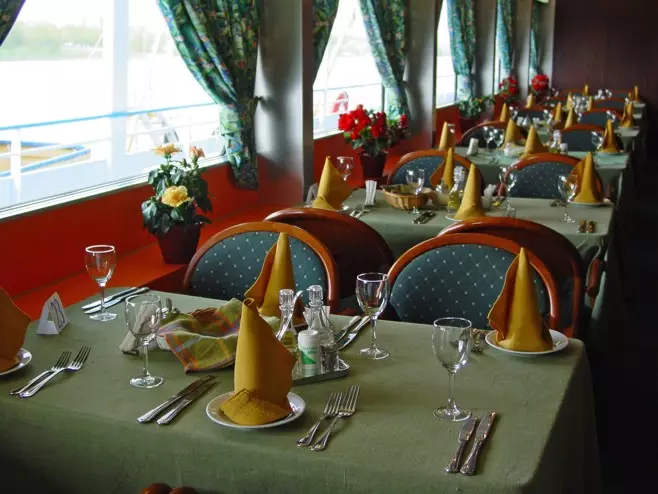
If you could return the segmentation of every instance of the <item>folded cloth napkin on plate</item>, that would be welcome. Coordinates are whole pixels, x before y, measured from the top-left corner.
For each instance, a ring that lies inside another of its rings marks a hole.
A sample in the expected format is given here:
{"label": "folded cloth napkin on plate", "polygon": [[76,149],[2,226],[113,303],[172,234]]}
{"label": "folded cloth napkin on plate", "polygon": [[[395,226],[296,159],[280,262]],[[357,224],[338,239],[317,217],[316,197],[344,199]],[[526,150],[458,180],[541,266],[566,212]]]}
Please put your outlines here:
{"label": "folded cloth napkin on plate", "polygon": [[253,300],[248,299],[242,304],[241,319],[235,362],[234,385],[234,395],[222,404],[221,411],[233,422],[243,425],[261,425],[281,419],[290,414],[291,410],[287,396],[292,386],[292,370],[296,361],[295,357],[276,339],[267,323],[262,319],[257,311]]}
{"label": "folded cloth napkin on plate", "polygon": [[631,99],[634,101],[640,101],[640,98],[639,89],[638,85],[635,85],[631,93]]}
{"label": "folded cloth napkin on plate", "polygon": [[588,152],[583,160],[578,163],[571,175],[577,180],[576,191],[573,201],[587,203],[599,203],[603,201],[601,181],[595,169],[593,161],[592,153]]}
{"label": "folded cloth napkin on plate", "polygon": [[606,128],[604,136],[604,141],[602,146],[599,152],[604,153],[616,153],[621,152],[617,144],[616,136],[613,127],[612,120],[608,119],[606,124]]}
{"label": "folded cloth napkin on plate", "polygon": [[366,196],[364,206],[375,206],[375,199],[377,187],[377,180],[366,180],[365,182],[366,192]]}
{"label": "folded cloth napkin on plate", "polygon": [[529,131],[524,150],[522,157],[525,158],[529,157],[532,154],[542,153],[547,152],[547,148],[544,146],[539,138],[536,130],[534,126],[535,125],[531,125]]}
{"label": "folded cloth napkin on plate", "polygon": [[469,172],[465,187],[464,194],[461,204],[457,212],[455,213],[454,218],[459,220],[463,220],[476,217],[481,217],[486,215],[482,204],[481,189],[481,180],[480,173],[476,165],[472,164],[469,170]]}
{"label": "folded cloth napkin on plate", "polygon": [[588,98],[587,111],[592,111],[594,108],[594,100],[592,96],[591,96]]}
{"label": "folded cloth napkin on plate", "polygon": [[13,367],[18,363],[17,355],[24,342],[26,331],[31,319],[17,307],[7,292],[0,288],[0,372],[4,372]]}
{"label": "folded cloth napkin on plate", "polygon": [[507,127],[505,133],[504,142],[505,144],[510,143],[514,144],[518,143],[523,140],[523,136],[519,128],[515,122],[510,118],[508,122]]}
{"label": "folded cloth napkin on plate", "polygon": [[449,148],[444,160],[430,177],[430,184],[435,187],[439,185],[442,179],[450,191],[454,185],[454,152],[453,148]]}
{"label": "folded cloth napkin on plate", "polygon": [[450,148],[455,148],[455,137],[448,126],[448,122],[444,122],[443,126],[439,145],[438,150],[446,150]]}
{"label": "folded cloth napkin on plate", "polygon": [[565,123],[564,128],[565,129],[569,128],[570,126],[578,123],[578,119],[574,109],[573,107],[569,108],[567,118]]}
{"label": "folded cloth napkin on plate", "polygon": [[504,103],[502,107],[499,119],[500,122],[508,122],[510,119],[510,115],[509,108],[507,104],[508,103]]}
{"label": "folded cloth napkin on plate", "polygon": [[526,108],[529,108],[535,105],[535,97],[532,93],[528,95],[526,103]]}
{"label": "folded cloth napkin on plate", "polygon": [[634,110],[634,106],[632,102],[625,105],[623,114],[622,119],[619,126],[623,128],[635,127],[636,123],[633,116]]}
{"label": "folded cloth napkin on plate", "polygon": [[343,202],[350,196],[352,191],[348,184],[343,179],[341,175],[332,164],[330,158],[326,157],[324,166],[318,187],[318,192],[317,197],[313,202],[313,207],[323,209],[336,210],[340,208]]}
{"label": "folded cloth napkin on plate", "polygon": [[488,315],[489,324],[496,332],[496,340],[497,344],[509,350],[535,352],[548,350],[552,348],[552,340],[549,332],[545,325],[540,311],[532,275],[532,268],[528,260],[525,249],[521,248],[520,252],[508,269],[506,274],[503,288],[499,296],[493,305]]}

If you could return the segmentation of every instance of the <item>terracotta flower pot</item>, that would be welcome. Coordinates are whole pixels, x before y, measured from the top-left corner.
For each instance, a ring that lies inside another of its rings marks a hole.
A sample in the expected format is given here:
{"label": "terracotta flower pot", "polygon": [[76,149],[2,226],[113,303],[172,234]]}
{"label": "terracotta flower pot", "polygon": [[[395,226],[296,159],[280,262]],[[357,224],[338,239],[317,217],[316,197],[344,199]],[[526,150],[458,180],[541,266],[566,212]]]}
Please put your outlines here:
{"label": "terracotta flower pot", "polygon": [[387,157],[387,153],[382,153],[375,156],[371,156],[363,152],[360,154],[360,158],[364,179],[369,179],[378,180],[382,178],[383,173]]}
{"label": "terracotta flower pot", "polygon": [[157,236],[158,241],[164,262],[168,264],[187,264],[195,254],[200,237],[201,225],[186,227],[176,226],[172,227],[166,234]]}

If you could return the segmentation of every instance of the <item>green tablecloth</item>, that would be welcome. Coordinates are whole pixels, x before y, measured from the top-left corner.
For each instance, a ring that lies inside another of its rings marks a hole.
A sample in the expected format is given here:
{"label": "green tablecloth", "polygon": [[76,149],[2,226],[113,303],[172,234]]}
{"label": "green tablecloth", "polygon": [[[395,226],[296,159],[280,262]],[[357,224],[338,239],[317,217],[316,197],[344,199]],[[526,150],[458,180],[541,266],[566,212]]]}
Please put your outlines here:
{"label": "green tablecloth", "polygon": [[[218,371],[219,383],[168,426],[140,425],[135,419],[197,377],[184,375],[182,367],[170,352],[151,352],[151,373],[167,378],[163,385],[152,390],[132,389],[127,380],[141,371],[140,359],[119,353],[118,346],[127,332],[121,316],[111,323],[92,322],[75,305],[67,310],[72,323],[59,336],[36,336],[33,324],[24,345],[35,355],[31,364],[24,370],[0,380],[0,473],[4,486],[21,484],[21,492],[112,493],[136,493],[152,482],[194,486],[202,492],[282,492],[386,492],[579,493],[600,491],[591,386],[586,356],[581,342],[573,339],[565,352],[538,358],[513,358],[491,349],[473,357],[457,377],[457,402],[479,414],[494,408],[500,415],[480,459],[477,476],[448,475],[442,471],[454,450],[460,426],[433,418],[432,409],[446,402],[447,376],[431,352],[431,327],[381,321],[378,334],[381,345],[392,351],[389,360],[375,362],[359,359],[357,350],[367,344],[369,335],[362,335],[342,356],[352,367],[348,378],[294,388],[307,404],[306,413],[297,421],[280,428],[250,432],[226,429],[206,419],[205,406],[214,396],[232,389],[232,370]],[[315,453],[294,444],[320,414],[329,392],[343,390],[354,382],[362,387],[356,414],[338,427],[338,432],[325,452]],[[76,352],[84,343],[93,346],[87,366],[78,373],[61,376],[29,400],[9,396],[8,391],[52,364],[64,349]],[[174,305],[184,311],[211,306],[218,302],[173,294]]]}

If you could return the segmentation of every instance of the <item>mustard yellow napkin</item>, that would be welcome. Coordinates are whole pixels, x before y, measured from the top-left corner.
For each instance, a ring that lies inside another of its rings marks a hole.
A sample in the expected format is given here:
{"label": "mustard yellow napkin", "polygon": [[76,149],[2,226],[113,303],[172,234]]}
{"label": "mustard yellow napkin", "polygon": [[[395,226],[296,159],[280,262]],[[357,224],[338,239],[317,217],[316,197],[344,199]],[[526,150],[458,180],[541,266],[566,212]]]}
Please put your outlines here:
{"label": "mustard yellow napkin", "polygon": [[542,153],[547,152],[547,148],[544,146],[539,138],[536,130],[533,124],[532,126],[531,124],[525,146],[524,151],[522,158],[526,158],[532,154]]}
{"label": "mustard yellow napkin", "polygon": [[519,128],[511,118],[508,122],[505,134],[504,140],[504,144],[511,143],[516,144],[523,140],[523,136]]}
{"label": "mustard yellow napkin", "polygon": [[3,372],[15,366],[18,362],[17,355],[24,342],[27,327],[30,322],[30,318],[17,307],[4,289],[0,288],[0,372]]}
{"label": "mustard yellow napkin", "polygon": [[635,85],[632,92],[632,100],[635,101],[640,101],[639,87],[636,85]]}
{"label": "mustard yellow napkin", "polygon": [[446,150],[450,148],[455,148],[455,137],[450,130],[448,126],[448,122],[444,122],[443,126],[439,145],[438,150]]}
{"label": "mustard yellow napkin", "polygon": [[222,404],[221,411],[233,422],[243,425],[261,425],[275,421],[290,415],[291,409],[287,396],[292,386],[292,370],[296,361],[294,356],[277,340],[270,327],[260,316],[256,309],[255,301],[248,299],[243,303],[236,353],[234,379],[234,395]]}
{"label": "mustard yellow napkin", "polygon": [[561,102],[558,102],[554,109],[553,114],[554,125],[554,129],[562,129],[564,125],[563,116],[563,107]]}
{"label": "mustard yellow napkin", "polygon": [[567,109],[570,109],[574,107],[574,103],[572,93],[568,93],[566,104]]}
{"label": "mustard yellow napkin", "polygon": [[325,163],[318,187],[318,195],[316,199],[313,203],[313,207],[324,209],[331,209],[336,210],[340,208],[344,200],[348,198],[351,194],[351,189],[333,165],[329,157],[326,157]]}
{"label": "mustard yellow napkin", "polygon": [[477,167],[473,163],[470,167],[462,201],[460,206],[454,216],[455,219],[460,220],[477,217],[481,217],[486,215],[482,205],[481,194],[481,180],[480,173]]}
{"label": "mustard yellow napkin", "polygon": [[442,179],[449,190],[454,186],[454,148],[449,148],[443,162],[430,177],[430,183],[435,187],[439,185]]}
{"label": "mustard yellow napkin", "polygon": [[528,95],[526,104],[526,108],[529,108],[535,105],[535,97],[532,93]]}
{"label": "mustard yellow napkin", "polygon": [[576,176],[577,183],[575,196],[573,202],[590,203],[602,203],[603,197],[599,178],[595,169],[591,152],[588,152],[584,159],[580,161],[573,172]]}
{"label": "mustard yellow napkin", "polygon": [[571,107],[568,112],[567,118],[565,123],[564,128],[565,129],[569,128],[570,126],[578,123],[578,119],[574,109],[575,108]]}
{"label": "mustard yellow napkin", "polygon": [[633,117],[634,110],[634,106],[632,102],[631,102],[624,106],[624,111],[622,119],[619,126],[624,128],[633,127],[637,125]]}
{"label": "mustard yellow napkin", "polygon": [[584,96],[588,96],[589,94],[589,88],[588,84],[585,84],[583,90],[583,94]]}
{"label": "mustard yellow napkin", "polygon": [[505,104],[504,102],[499,119],[500,122],[508,122],[510,119],[510,115],[509,108],[506,102]]}
{"label": "mustard yellow napkin", "polygon": [[587,109],[585,110],[589,111],[592,111],[594,108],[594,100],[592,96],[591,95],[588,99]]}
{"label": "mustard yellow napkin", "polygon": [[614,131],[612,120],[607,120],[605,133],[604,137],[604,141],[600,152],[605,153],[616,153],[620,151],[617,145],[616,137]]}
{"label": "mustard yellow napkin", "polygon": [[552,338],[542,319],[532,276],[532,268],[528,260],[525,249],[521,248],[520,252],[508,269],[506,274],[503,288],[499,296],[489,312],[488,317],[490,325],[496,332],[496,343],[506,349],[517,351],[536,352],[550,350],[552,346]]}

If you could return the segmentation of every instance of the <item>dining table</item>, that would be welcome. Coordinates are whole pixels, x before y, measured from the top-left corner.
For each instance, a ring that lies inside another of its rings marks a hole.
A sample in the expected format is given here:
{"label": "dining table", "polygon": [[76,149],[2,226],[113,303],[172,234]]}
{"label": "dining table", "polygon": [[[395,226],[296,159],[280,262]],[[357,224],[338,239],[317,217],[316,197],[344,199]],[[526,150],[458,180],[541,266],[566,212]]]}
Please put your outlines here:
{"label": "dining table", "polygon": [[[432,352],[432,326],[381,320],[377,326],[377,342],[392,353],[388,359],[376,361],[359,358],[358,349],[369,344],[370,331],[367,327],[340,356],[350,366],[346,377],[293,387],[292,391],[305,401],[305,412],[295,421],[270,429],[242,430],[222,426],[208,419],[205,408],[214,397],[233,390],[233,367],[215,371],[217,384],[189,406],[170,425],[142,424],[135,419],[194,381],[200,374],[187,374],[172,352],[161,350],[149,351],[149,371],[166,379],[159,388],[140,389],[129,386],[130,378],[141,373],[141,358],[121,353],[119,346],[127,332],[121,305],[111,308],[120,316],[109,322],[92,321],[80,308],[89,299],[65,308],[71,323],[58,335],[36,335],[36,322],[29,326],[24,345],[34,357],[24,369],[0,378],[0,478],[3,486],[21,485],[21,492],[76,493],[138,493],[149,484],[163,482],[173,486],[187,485],[202,493],[255,492],[379,493],[384,492],[445,493],[580,493],[601,492],[592,386],[584,343],[572,338],[561,352],[519,358],[487,345],[482,353],[471,352],[466,365],[456,375],[456,402],[479,417],[493,410],[498,415],[482,451],[473,477],[444,471],[456,448],[461,424],[438,420],[432,410],[447,403],[448,376]],[[296,446],[296,442],[321,415],[329,393],[345,391],[352,383],[361,387],[355,415],[340,421],[325,451],[319,452]],[[75,353],[83,344],[92,347],[87,363],[80,371],[61,374],[31,398],[11,397],[8,392],[51,366],[65,349]],[[171,298],[173,307],[183,312],[223,305],[219,300],[152,291],[162,298]],[[331,323],[341,327],[349,318],[332,314]]]}

